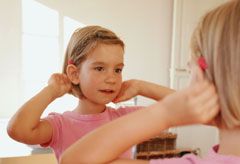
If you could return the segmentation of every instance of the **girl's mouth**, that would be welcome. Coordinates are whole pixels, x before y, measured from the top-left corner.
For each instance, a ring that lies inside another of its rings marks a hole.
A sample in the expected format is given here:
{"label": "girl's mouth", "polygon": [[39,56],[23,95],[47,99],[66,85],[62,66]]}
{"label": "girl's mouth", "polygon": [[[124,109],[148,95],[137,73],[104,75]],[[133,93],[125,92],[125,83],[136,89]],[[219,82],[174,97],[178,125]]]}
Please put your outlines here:
{"label": "girl's mouth", "polygon": [[106,89],[104,90],[98,90],[101,92],[106,94],[110,94],[114,93],[114,90]]}

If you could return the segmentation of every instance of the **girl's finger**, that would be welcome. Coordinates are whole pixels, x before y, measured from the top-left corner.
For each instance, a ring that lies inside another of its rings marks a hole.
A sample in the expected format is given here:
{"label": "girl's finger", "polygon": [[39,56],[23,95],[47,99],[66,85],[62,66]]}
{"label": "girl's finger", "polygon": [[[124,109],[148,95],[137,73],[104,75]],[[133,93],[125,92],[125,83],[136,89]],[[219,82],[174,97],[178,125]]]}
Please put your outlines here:
{"label": "girl's finger", "polygon": [[206,81],[202,81],[200,82],[196,82],[196,83],[191,85],[189,88],[190,92],[190,96],[196,97],[203,93],[205,91],[206,91],[209,85],[210,84]]}
{"label": "girl's finger", "polygon": [[117,103],[125,100],[124,96],[121,96],[117,97],[117,98],[112,101],[116,103]]}
{"label": "girl's finger", "polygon": [[196,109],[200,111],[195,111],[201,115],[200,119],[201,123],[205,123],[209,121],[218,113],[219,109],[218,97],[216,92],[214,88],[209,86],[202,94],[194,99],[195,102],[193,103]]}

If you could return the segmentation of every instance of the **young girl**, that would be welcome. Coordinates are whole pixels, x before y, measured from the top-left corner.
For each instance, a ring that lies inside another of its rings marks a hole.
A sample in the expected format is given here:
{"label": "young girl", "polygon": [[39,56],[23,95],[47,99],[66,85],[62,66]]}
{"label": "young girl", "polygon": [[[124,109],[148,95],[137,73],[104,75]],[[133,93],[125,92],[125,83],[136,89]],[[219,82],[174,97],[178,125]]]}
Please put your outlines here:
{"label": "young girl", "polygon": [[[240,68],[240,0],[232,0],[206,14],[197,27],[192,37],[192,60],[190,65],[193,79],[191,85],[186,89],[171,95],[165,98],[161,101],[149,107],[149,110],[140,110],[116,120],[98,129],[87,135],[66,150],[62,157],[61,163],[106,163],[110,162],[115,163],[136,163],[167,164],[240,164],[240,143],[239,141],[240,135],[240,78],[239,74]],[[214,123],[219,129],[220,134],[219,145],[214,146],[206,157],[202,159],[194,155],[186,155],[181,158],[162,159],[147,161],[122,159],[118,159],[119,155],[131,146],[156,135],[160,131],[173,126],[200,123],[210,123]],[[211,82],[215,85],[216,91],[215,90]],[[216,92],[219,96],[219,103]]]}
{"label": "young girl", "polygon": [[[121,116],[129,113],[138,109],[140,107],[129,107],[121,108],[117,110],[107,107],[106,104],[113,101],[116,102],[127,100],[137,95],[145,96],[157,100],[172,92],[172,90],[148,82],[137,80],[130,80],[122,83],[122,70],[124,66],[124,43],[110,30],[97,26],[89,26],[84,28],[76,30],[73,34],[67,47],[63,71],[63,74],[56,73],[52,75],[48,82],[48,85],[32,98],[23,105],[11,119],[8,126],[8,134],[15,140],[28,144],[40,144],[43,146],[50,146],[54,151],[58,160],[64,150],[84,135],[97,127]],[[41,119],[42,114],[49,104],[66,93],[70,93],[77,97],[79,102],[75,109],[62,113],[64,114],[52,113],[46,118]],[[131,157],[130,150],[123,155],[127,158]]]}

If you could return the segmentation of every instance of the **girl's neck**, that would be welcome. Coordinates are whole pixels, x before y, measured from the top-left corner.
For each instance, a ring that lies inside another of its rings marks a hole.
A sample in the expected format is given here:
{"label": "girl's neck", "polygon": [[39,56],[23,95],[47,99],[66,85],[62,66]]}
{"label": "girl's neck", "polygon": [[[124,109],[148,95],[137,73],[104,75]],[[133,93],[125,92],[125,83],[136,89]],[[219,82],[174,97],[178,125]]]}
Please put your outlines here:
{"label": "girl's neck", "polygon": [[95,114],[104,112],[106,108],[106,105],[104,104],[97,104],[93,102],[86,99],[80,99],[78,105],[75,109],[74,111],[78,112],[80,114]]}
{"label": "girl's neck", "polygon": [[220,154],[229,155],[240,156],[240,144],[239,140],[240,136],[240,128],[234,128],[236,129],[229,130],[221,129],[220,132],[220,144],[218,152]]}

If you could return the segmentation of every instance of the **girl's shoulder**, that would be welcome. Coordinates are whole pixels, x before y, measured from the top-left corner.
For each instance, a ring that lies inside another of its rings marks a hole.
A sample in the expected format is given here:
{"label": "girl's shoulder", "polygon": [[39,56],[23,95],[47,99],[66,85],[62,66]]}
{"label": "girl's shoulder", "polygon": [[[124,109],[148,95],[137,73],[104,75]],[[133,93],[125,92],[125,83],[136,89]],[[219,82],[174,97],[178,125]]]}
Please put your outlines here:
{"label": "girl's shoulder", "polygon": [[54,121],[58,121],[70,118],[74,116],[75,115],[73,111],[66,111],[62,113],[52,112],[50,113],[45,117],[42,119],[47,120],[51,122]]}

